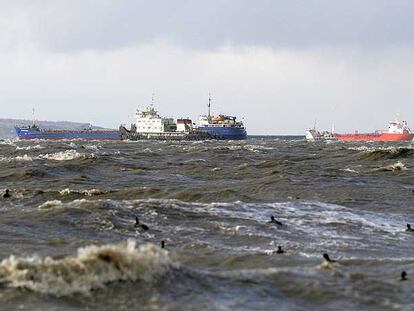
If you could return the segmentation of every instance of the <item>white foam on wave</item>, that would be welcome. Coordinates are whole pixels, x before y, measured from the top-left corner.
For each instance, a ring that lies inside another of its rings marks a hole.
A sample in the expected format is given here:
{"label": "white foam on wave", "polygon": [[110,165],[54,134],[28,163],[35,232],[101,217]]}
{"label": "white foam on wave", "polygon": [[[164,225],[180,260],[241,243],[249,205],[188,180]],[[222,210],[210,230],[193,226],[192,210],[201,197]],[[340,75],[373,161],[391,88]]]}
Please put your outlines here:
{"label": "white foam on wave", "polygon": [[63,205],[62,201],[58,200],[50,200],[52,201],[47,201],[42,204],[37,208],[41,209],[47,209],[63,207]]}
{"label": "white foam on wave", "polygon": [[267,147],[262,145],[245,145],[243,149],[246,150],[251,151],[257,153],[261,152],[262,151],[274,150],[275,149],[271,147]]}
{"label": "white foam on wave", "polygon": [[383,167],[381,167],[378,169],[376,170],[383,171],[390,171],[394,172],[399,171],[405,171],[410,170],[400,161],[397,162]]}
{"label": "white foam on wave", "polygon": [[43,146],[39,145],[35,145],[31,146],[28,146],[24,147],[16,146],[16,150],[27,150],[25,151],[34,150],[39,150],[44,148]]}
{"label": "white foam on wave", "polygon": [[89,201],[85,199],[79,199],[64,203],[60,200],[53,200],[47,201],[38,206],[39,209],[53,209],[58,208],[56,209],[68,207],[69,208],[81,208],[82,204],[94,202],[102,202],[100,201]]}
{"label": "white foam on wave", "polygon": [[76,190],[74,190],[67,188],[60,191],[58,192],[62,195],[66,195],[77,194],[88,196],[95,196],[109,193],[111,192],[110,190],[96,189]]}
{"label": "white foam on wave", "polygon": [[102,146],[100,145],[96,145],[90,144],[88,145],[83,145],[82,147],[88,150],[95,151],[97,152],[98,151],[102,149]]}
{"label": "white foam on wave", "polygon": [[6,145],[15,146],[16,140],[8,139],[4,139],[6,140],[0,140],[0,145]]}
{"label": "white foam on wave", "polygon": [[96,158],[95,154],[90,154],[78,153],[77,151],[73,150],[66,150],[66,151],[48,154],[40,154],[40,155],[36,157],[32,157],[26,154],[21,156],[11,157],[0,157],[0,162],[15,162],[13,161],[22,162],[26,162],[36,160],[45,160],[64,161],[68,161],[78,159],[91,159]]}
{"label": "white foam on wave", "polygon": [[86,159],[95,158],[95,154],[85,154],[79,153],[75,150],[68,150],[56,153],[39,155],[38,159],[44,159],[58,161],[68,161],[77,159],[82,158]]}
{"label": "white foam on wave", "polygon": [[129,239],[126,243],[97,246],[89,246],[78,249],[77,257],[67,257],[59,260],[48,257],[42,258],[38,256],[24,257],[18,257],[12,256],[0,262],[0,283],[13,288],[24,288],[40,293],[61,296],[66,296],[78,293],[87,294],[93,289],[104,287],[107,283],[119,281],[135,281],[152,282],[167,272],[173,265],[168,253],[157,246],[150,244],[142,245],[137,248],[135,241]]}
{"label": "white foam on wave", "polygon": [[15,162],[13,161],[20,162],[27,162],[34,161],[32,160],[34,159],[26,154],[22,156],[10,157],[0,157],[0,162]]}
{"label": "white foam on wave", "polygon": [[344,168],[346,169],[341,169],[342,171],[352,173],[359,173],[359,172],[353,169],[349,168]]}

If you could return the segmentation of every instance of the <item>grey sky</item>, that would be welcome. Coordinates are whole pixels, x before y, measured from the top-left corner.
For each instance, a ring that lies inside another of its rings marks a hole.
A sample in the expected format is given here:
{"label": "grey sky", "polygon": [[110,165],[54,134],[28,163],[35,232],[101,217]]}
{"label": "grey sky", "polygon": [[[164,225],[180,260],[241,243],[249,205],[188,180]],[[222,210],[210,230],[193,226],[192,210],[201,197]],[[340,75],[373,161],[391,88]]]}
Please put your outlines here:
{"label": "grey sky", "polygon": [[187,0],[118,1],[100,0],[11,0],[0,2],[0,93],[0,105],[6,117],[19,117],[30,116],[31,107],[36,107],[40,119],[65,119],[87,121],[114,127],[122,122],[126,123],[135,108],[148,103],[152,92],[156,92],[158,108],[166,115],[188,115],[194,118],[204,112],[207,93],[212,92],[215,98],[214,107],[217,112],[232,113],[244,117],[250,133],[301,133],[317,119],[321,127],[329,127],[333,121],[339,130],[367,130],[384,127],[386,122],[398,113],[414,127],[414,35],[414,0],[353,0],[343,1],[325,0],[282,1],[274,0],[213,0],[209,1]]}

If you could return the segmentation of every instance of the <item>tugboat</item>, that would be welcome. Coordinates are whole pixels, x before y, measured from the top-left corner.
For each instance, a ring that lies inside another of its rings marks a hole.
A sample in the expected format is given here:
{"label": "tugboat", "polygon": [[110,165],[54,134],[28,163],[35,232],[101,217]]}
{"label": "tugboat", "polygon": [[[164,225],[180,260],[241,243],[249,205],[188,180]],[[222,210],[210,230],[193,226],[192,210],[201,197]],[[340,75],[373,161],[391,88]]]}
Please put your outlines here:
{"label": "tugboat", "polygon": [[408,126],[406,121],[401,122],[396,120],[389,122],[389,126],[387,131],[376,131],[372,133],[360,133],[356,132],[351,134],[343,134],[335,133],[333,134],[336,139],[340,141],[410,141],[414,139],[414,135]]}
{"label": "tugboat", "polygon": [[199,124],[198,129],[203,132],[210,134],[214,139],[225,140],[243,140],[247,138],[247,132],[242,121],[236,121],[236,117],[224,115],[214,116],[211,115],[211,97],[209,94],[208,105],[208,115],[201,116],[199,119]]}

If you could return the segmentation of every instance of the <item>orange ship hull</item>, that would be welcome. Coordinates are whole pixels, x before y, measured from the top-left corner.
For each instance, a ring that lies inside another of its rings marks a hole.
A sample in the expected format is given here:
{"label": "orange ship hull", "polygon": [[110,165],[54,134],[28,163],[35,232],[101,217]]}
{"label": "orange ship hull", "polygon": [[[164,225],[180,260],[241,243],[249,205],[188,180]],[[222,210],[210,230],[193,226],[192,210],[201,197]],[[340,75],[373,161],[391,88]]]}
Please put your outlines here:
{"label": "orange ship hull", "polygon": [[364,133],[358,134],[360,133],[350,134],[336,134],[335,132],[334,136],[337,140],[342,141],[408,141],[413,140],[414,136],[414,134],[408,133],[397,134],[389,133]]}

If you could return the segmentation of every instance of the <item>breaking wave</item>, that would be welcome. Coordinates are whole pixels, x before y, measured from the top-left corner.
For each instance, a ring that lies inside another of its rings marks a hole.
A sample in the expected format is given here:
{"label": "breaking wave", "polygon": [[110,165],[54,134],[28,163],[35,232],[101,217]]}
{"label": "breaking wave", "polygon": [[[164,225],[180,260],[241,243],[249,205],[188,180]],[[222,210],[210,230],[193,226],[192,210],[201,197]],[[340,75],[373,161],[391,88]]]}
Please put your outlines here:
{"label": "breaking wave", "polygon": [[33,158],[25,154],[26,155],[21,156],[11,157],[0,157],[0,162],[14,162],[12,161],[21,162],[28,162],[33,161]]}
{"label": "breaking wave", "polygon": [[39,150],[45,148],[40,145],[33,145],[35,146],[30,146],[24,147],[16,146],[16,150],[23,150],[27,151],[32,150]]}
{"label": "breaking wave", "polygon": [[108,190],[98,189],[78,190],[74,190],[66,188],[58,192],[62,195],[69,195],[74,194],[88,196],[96,196],[110,193],[115,191]]}
{"label": "breaking wave", "polygon": [[52,201],[47,201],[39,206],[38,208],[41,209],[49,209],[57,207],[63,207],[63,205],[62,201],[58,200],[50,200]]}
{"label": "breaking wave", "polygon": [[0,282],[12,288],[24,288],[40,293],[61,296],[68,296],[76,293],[87,294],[93,289],[102,288],[107,283],[119,281],[135,281],[152,282],[167,272],[173,265],[167,252],[152,244],[147,244],[136,247],[136,242],[129,239],[126,243],[97,246],[89,246],[78,249],[77,257],[66,257],[62,259],[54,259],[50,257],[42,258],[38,256],[26,257],[19,257],[11,256],[0,262]]}
{"label": "breaking wave", "polygon": [[92,159],[96,158],[96,154],[85,154],[79,153],[74,150],[66,150],[66,151],[48,154],[41,154],[36,157],[32,157],[26,154],[21,156],[11,157],[0,157],[0,162],[26,162],[36,160],[45,160],[64,161],[68,161],[78,159],[84,160],[87,159]]}
{"label": "breaking wave", "polygon": [[399,161],[399,162],[385,166],[379,168],[374,170],[375,171],[390,171],[394,172],[401,171],[407,171],[409,170],[403,163]]}
{"label": "breaking wave", "polygon": [[76,159],[92,159],[96,157],[94,154],[83,154],[79,153],[75,150],[66,150],[66,151],[49,154],[39,155],[39,159],[44,159],[58,161],[68,161]]}
{"label": "breaking wave", "polygon": [[358,159],[363,160],[371,160],[392,159],[405,158],[410,157],[414,157],[414,149],[407,147],[399,147],[401,148],[396,147],[378,148],[359,147],[353,149],[356,150],[363,151],[358,154]]}

